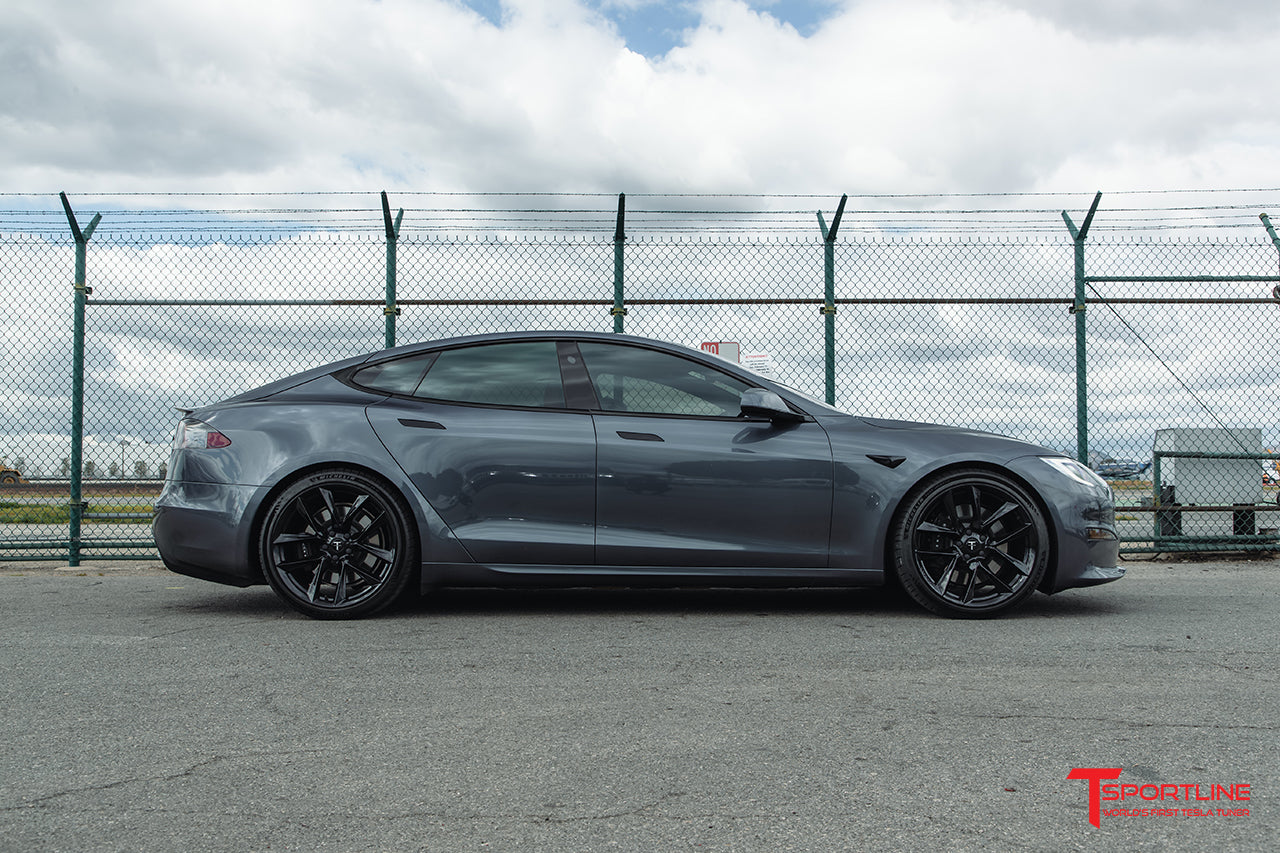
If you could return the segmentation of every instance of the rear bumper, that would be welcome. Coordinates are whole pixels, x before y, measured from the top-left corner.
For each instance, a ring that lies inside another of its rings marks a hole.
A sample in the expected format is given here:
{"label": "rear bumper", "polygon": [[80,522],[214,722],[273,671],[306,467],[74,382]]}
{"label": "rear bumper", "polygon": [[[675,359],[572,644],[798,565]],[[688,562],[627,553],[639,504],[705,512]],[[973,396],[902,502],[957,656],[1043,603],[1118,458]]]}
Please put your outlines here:
{"label": "rear bumper", "polygon": [[153,534],[164,565],[171,571],[197,578],[242,587],[265,582],[251,557],[250,533],[243,522],[246,508],[256,491],[256,487],[212,484],[169,483],[157,501],[152,523]]}

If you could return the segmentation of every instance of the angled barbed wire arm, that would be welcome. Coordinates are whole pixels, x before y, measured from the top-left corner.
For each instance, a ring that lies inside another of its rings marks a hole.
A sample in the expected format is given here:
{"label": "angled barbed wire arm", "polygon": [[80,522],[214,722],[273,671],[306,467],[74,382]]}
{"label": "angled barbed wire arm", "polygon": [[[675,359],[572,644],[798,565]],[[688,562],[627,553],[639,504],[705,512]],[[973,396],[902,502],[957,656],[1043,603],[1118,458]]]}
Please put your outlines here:
{"label": "angled barbed wire arm", "polygon": [[[1278,256],[1278,264],[1280,264],[1280,238],[1271,222],[1268,214],[1264,212],[1259,215],[1262,222],[1273,244],[1277,250]],[[1276,285],[1273,289],[1273,297],[1280,301],[1280,285]]]}

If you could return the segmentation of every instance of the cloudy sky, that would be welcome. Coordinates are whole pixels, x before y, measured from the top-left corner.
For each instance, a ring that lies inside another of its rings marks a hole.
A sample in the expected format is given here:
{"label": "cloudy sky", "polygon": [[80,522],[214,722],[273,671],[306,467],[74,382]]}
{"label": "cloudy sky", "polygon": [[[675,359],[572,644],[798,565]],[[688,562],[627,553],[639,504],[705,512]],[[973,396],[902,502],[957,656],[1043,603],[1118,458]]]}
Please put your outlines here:
{"label": "cloudy sky", "polygon": [[939,193],[1262,187],[1280,186],[1280,123],[1272,67],[1280,49],[1280,4],[1270,0],[694,0],[685,4],[625,0],[228,0],[224,2],[3,0],[0,46],[0,192],[405,190],[702,192]]}
{"label": "cloudy sky", "polygon": [[[56,191],[68,191],[86,219],[105,197],[110,208],[90,261],[96,298],[294,297],[300,270],[359,295],[381,287],[381,245],[356,264],[344,242],[309,244],[305,234],[267,246],[111,245],[109,235],[123,231],[120,193],[158,194],[166,206],[185,193],[355,193],[365,222],[377,228],[376,193],[491,192],[714,194],[818,194],[790,206],[831,210],[840,195],[1045,193],[1050,239],[1066,241],[1054,204],[1081,218],[1095,189],[1108,193],[1096,232],[1122,224],[1125,205],[1152,203],[1141,191],[1246,189],[1235,232],[1258,243],[1246,263],[1195,253],[1192,272],[1271,273],[1275,257],[1256,220],[1280,189],[1280,119],[1273,66],[1280,51],[1280,4],[1272,0],[698,0],[686,3],[608,0],[227,0],[223,2],[0,0],[0,203],[49,212],[57,239],[0,245],[0,281],[19,303],[5,321],[2,355],[22,368],[0,384],[0,455],[44,457],[47,474],[64,454],[68,401],[69,308],[69,260]],[[899,315],[841,314],[840,404],[871,413],[962,422],[1067,446],[1074,423],[1073,320],[1056,307],[1016,325],[967,309],[931,309],[911,326]],[[183,318],[94,308],[88,342],[90,443],[112,459],[123,441],[160,448],[172,426],[172,406],[208,402],[290,371],[381,345],[381,313],[261,318],[211,309]],[[1153,315],[1141,341],[1102,311],[1092,313],[1094,413],[1117,424],[1095,442],[1111,452],[1139,455],[1158,426],[1217,424],[1180,392],[1179,380],[1213,392],[1214,418],[1272,427],[1280,385],[1271,305],[1236,321],[1199,311]],[[1014,246],[1012,257],[934,265],[892,266],[879,284],[863,270],[858,287],[923,295],[955,293],[957,268],[1010,296],[1029,285],[1057,297],[1071,294],[1069,247]],[[667,318],[635,311],[627,330],[685,342],[723,337],[778,354],[815,333],[817,314],[808,306],[794,318]],[[609,327],[603,311],[567,319],[474,315],[470,327],[428,325],[421,310],[402,317],[404,341],[513,325]],[[971,376],[995,377],[1010,386],[996,402]],[[5,435],[48,435],[48,449],[24,449]],[[1242,286],[1224,295],[1265,298],[1271,284]],[[600,254],[604,267],[578,277],[608,283],[612,254]],[[787,380],[818,392],[798,361]],[[721,286],[709,273],[690,278],[704,293]],[[612,198],[605,196],[599,224],[608,239]],[[1176,376],[1148,357],[1146,341],[1173,365]],[[418,291],[409,275],[401,297],[440,295]],[[469,296],[480,286],[470,273],[458,279]],[[644,260],[632,258],[632,274],[644,282]],[[743,280],[719,269],[736,294]]]}

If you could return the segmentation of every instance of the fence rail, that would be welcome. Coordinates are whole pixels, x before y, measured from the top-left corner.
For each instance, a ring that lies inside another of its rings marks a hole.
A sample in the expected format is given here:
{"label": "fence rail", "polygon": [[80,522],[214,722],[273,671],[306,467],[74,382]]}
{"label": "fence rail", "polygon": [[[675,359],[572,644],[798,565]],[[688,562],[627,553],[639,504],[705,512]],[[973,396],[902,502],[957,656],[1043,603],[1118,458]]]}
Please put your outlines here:
{"label": "fence rail", "polygon": [[[508,233],[495,217],[490,234],[463,237],[420,230],[383,195],[364,232],[285,223],[270,229],[259,219],[227,237],[208,230],[111,232],[112,211],[94,215],[83,228],[68,197],[60,197],[66,230],[22,229],[23,217],[0,212],[0,257],[11,298],[5,338],[10,371],[0,425],[0,464],[31,482],[0,487],[0,554],[5,559],[125,559],[155,555],[146,517],[165,468],[176,408],[200,405],[327,361],[403,342],[488,331],[540,328],[612,329],[681,342],[738,341],[744,353],[762,354],[777,379],[854,412],[944,422],[1008,434],[1068,452],[1091,464],[1113,458],[1152,459],[1156,432],[1166,429],[1254,430],[1261,446],[1240,446],[1256,469],[1247,488],[1258,531],[1280,527],[1274,500],[1277,472],[1267,450],[1280,447],[1280,240],[1265,213],[1252,237],[1098,237],[1099,194],[1078,226],[1068,212],[1056,237],[1037,229],[1017,240],[1002,233],[898,237],[853,226],[842,197],[830,221],[820,212],[808,231],[684,234],[698,212],[681,211],[681,227],[655,234],[652,214],[631,211],[644,230],[631,236],[625,196],[595,232]],[[1131,549],[1270,547],[1269,533],[1244,541],[1225,519],[1184,506],[1200,523],[1195,543],[1158,534],[1158,477],[1115,482],[1124,546]]]}

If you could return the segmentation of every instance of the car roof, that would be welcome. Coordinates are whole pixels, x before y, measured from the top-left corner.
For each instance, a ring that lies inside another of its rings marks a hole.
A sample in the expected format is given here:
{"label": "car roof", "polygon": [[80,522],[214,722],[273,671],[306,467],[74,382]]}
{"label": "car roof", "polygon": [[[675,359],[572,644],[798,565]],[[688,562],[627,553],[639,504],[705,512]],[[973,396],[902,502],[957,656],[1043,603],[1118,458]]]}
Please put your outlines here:
{"label": "car roof", "polygon": [[691,347],[660,340],[619,333],[579,330],[530,330],[497,332],[424,341],[379,351],[370,355],[369,360],[408,354],[419,351],[463,345],[512,340],[563,339],[626,342],[666,349],[683,353],[690,352],[701,353]]}
{"label": "car roof", "polygon": [[[615,344],[621,343],[661,350],[700,361],[753,382],[762,381],[771,385],[766,378],[743,366],[689,345],[621,333],[574,330],[532,330],[499,332],[424,341],[375,352],[362,359],[357,359],[355,363],[374,363],[432,350],[493,343],[538,340],[596,341]],[[353,363],[349,360],[330,365],[328,372],[335,372]]]}
{"label": "car roof", "polygon": [[778,389],[774,383],[742,366],[686,345],[620,333],[577,330],[532,330],[498,332],[421,341],[346,358],[291,375],[220,401],[217,406],[259,399],[297,386],[309,381],[364,364],[392,360],[425,351],[508,341],[553,340],[596,341],[614,343],[625,343],[670,352],[702,362],[756,384]]}

